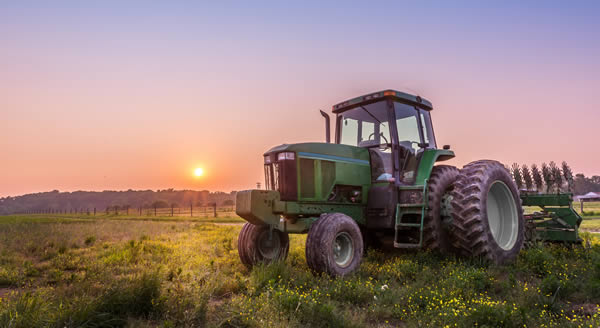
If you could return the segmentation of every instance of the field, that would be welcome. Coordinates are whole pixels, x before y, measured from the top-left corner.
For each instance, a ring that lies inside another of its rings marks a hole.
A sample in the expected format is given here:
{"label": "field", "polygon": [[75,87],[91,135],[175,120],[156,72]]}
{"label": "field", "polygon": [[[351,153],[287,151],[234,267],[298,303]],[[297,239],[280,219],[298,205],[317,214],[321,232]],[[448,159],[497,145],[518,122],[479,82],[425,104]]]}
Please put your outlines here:
{"label": "field", "polygon": [[573,205],[577,212],[585,218],[600,218],[600,202],[584,202],[583,210],[584,210],[582,215],[580,204],[579,202],[574,202]]}
{"label": "field", "polygon": [[[303,244],[306,236],[292,236],[289,256],[286,262],[248,270],[239,261],[236,246],[237,234],[241,227],[239,218],[209,218],[97,216],[75,215],[49,216],[0,216],[0,327],[106,327],[117,326],[140,327],[175,327],[212,326],[235,327],[344,326],[415,327],[428,326],[545,327],[549,326],[584,327],[600,327],[598,311],[600,300],[600,240],[592,233],[584,233],[585,246],[572,248],[559,245],[537,245],[522,252],[516,263],[503,267],[490,266],[475,259],[469,260],[446,257],[426,252],[397,252],[393,254],[370,251],[357,274],[341,279],[313,276],[306,267]],[[585,220],[585,226],[600,228],[593,220]]]}

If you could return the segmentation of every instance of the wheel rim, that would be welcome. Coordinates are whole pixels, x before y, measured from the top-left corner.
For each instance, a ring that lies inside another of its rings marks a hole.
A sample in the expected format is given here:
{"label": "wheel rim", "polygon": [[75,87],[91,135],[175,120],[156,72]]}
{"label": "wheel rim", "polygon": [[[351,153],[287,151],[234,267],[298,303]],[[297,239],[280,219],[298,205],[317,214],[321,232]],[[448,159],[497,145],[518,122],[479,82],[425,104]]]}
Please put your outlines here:
{"label": "wheel rim", "polygon": [[511,191],[507,185],[501,181],[496,181],[489,188],[487,200],[487,217],[492,236],[499,247],[505,250],[510,250],[516,244],[519,228],[518,215],[515,201]]}
{"label": "wheel rim", "polygon": [[277,231],[273,231],[271,240],[269,240],[269,232],[268,230],[261,233],[259,237],[258,250],[261,256],[265,259],[272,260],[278,258],[280,251],[281,240]]}
{"label": "wheel rim", "polygon": [[347,267],[352,261],[354,254],[354,247],[351,236],[346,232],[341,232],[336,235],[336,237],[332,246],[333,250],[334,260],[338,266],[343,267]]}

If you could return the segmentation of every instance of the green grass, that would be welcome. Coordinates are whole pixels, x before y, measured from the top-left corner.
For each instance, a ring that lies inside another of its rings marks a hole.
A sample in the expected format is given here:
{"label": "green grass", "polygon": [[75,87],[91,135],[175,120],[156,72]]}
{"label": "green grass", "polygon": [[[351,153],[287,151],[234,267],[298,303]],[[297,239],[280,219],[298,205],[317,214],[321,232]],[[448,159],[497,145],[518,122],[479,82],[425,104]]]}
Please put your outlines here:
{"label": "green grass", "polygon": [[575,202],[574,201],[573,206],[580,215],[585,218],[600,218],[600,202],[584,202],[583,212],[581,212],[581,207],[579,202]]}
{"label": "green grass", "polygon": [[[600,239],[584,232],[585,246],[572,248],[559,245],[541,245],[522,251],[516,263],[501,267],[492,266],[475,259],[462,259],[425,252],[369,252],[356,274],[342,279],[313,276],[307,268],[304,253],[305,235],[291,235],[290,253],[286,262],[257,267],[250,271],[240,263],[237,253],[237,234],[242,226],[237,224],[217,225],[200,218],[88,217],[87,216],[22,216],[0,217],[0,327],[196,327],[364,327],[480,326],[495,327],[557,327],[600,326],[598,307],[600,300]],[[229,223],[239,222],[238,218],[232,218]]]}
{"label": "green grass", "polygon": [[582,229],[585,231],[585,230],[596,231],[600,231],[600,219],[584,219],[581,224],[580,227]]}

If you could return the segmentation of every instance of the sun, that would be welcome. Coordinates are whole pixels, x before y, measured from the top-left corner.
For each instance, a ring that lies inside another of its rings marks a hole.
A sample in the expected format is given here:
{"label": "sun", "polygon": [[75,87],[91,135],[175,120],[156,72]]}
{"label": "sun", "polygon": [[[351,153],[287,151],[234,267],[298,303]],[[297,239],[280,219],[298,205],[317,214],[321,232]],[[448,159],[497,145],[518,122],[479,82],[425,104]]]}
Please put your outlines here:
{"label": "sun", "polygon": [[202,176],[204,174],[204,170],[201,168],[196,168],[194,171],[194,175],[198,177]]}

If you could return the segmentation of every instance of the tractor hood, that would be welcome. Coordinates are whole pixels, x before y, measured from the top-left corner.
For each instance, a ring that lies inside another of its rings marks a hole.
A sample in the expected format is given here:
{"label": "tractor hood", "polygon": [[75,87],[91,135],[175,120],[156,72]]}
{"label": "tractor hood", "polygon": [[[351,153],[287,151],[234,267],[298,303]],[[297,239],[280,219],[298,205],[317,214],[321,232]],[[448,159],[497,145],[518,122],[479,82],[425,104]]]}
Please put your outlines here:
{"label": "tractor hood", "polygon": [[326,143],[300,143],[296,144],[286,144],[274,147],[265,153],[265,167],[266,189],[279,191],[282,201],[351,202],[357,205],[364,200],[371,180],[370,159],[368,149],[346,145]]}
{"label": "tractor hood", "polygon": [[283,144],[272,148],[263,155],[268,156],[277,156],[278,153],[285,152],[294,152],[299,157],[317,158],[323,160],[327,160],[365,164],[369,165],[369,154],[368,149],[348,145],[328,143],[298,143],[296,144]]}

